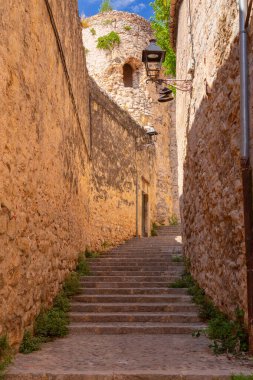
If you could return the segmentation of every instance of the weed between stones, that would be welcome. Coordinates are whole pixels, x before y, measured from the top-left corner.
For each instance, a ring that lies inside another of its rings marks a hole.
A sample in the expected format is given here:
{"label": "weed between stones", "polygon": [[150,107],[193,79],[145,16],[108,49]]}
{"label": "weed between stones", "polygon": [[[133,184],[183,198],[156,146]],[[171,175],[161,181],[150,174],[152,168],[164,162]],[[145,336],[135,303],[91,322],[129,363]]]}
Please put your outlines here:
{"label": "weed between stones", "polygon": [[1,338],[0,336],[0,378],[1,380],[4,379],[4,371],[7,366],[11,363],[12,359],[12,351],[8,343],[8,340],[6,336],[2,336]]}
{"label": "weed between stones", "polygon": [[[236,354],[240,352],[246,352],[248,349],[248,335],[244,325],[244,312],[238,308],[235,311],[236,320],[231,320],[216,308],[211,300],[205,295],[205,291],[199,287],[198,283],[193,279],[188,270],[182,276],[182,278],[171,284],[170,287],[175,288],[188,288],[188,294],[192,295],[193,301],[200,307],[199,315],[202,320],[208,323],[207,329],[195,332],[194,336],[198,337],[202,334],[204,334],[213,341],[210,347],[215,354],[229,353]],[[186,263],[186,268],[189,268],[189,263]],[[239,378],[234,380],[240,380]]]}
{"label": "weed between stones", "polygon": [[179,262],[177,263],[182,262],[184,261],[184,260],[182,255],[173,255],[171,260],[173,261],[171,262]]}
{"label": "weed between stones", "polygon": [[155,222],[152,224],[151,235],[152,236],[157,236],[157,230],[158,226]]}
{"label": "weed between stones", "polygon": [[49,310],[42,310],[36,319],[34,329],[34,335],[29,331],[25,332],[19,351],[22,353],[27,354],[40,349],[42,343],[49,341],[55,338],[65,336],[68,332],[68,326],[69,322],[68,313],[70,309],[70,297],[78,293],[80,288],[80,276],[88,275],[90,272],[88,265],[84,257],[84,254],[80,254],[78,261],[76,271],[69,274],[63,285],[62,289],[54,300],[53,307]]}

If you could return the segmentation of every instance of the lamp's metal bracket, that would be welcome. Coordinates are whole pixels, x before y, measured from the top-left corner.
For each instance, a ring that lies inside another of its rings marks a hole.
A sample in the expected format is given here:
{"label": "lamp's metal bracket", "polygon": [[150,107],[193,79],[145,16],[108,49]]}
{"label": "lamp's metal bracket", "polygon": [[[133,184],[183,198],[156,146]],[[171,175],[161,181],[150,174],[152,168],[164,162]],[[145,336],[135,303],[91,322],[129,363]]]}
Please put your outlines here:
{"label": "lamp's metal bracket", "polygon": [[148,78],[146,81],[146,83],[152,82],[158,85],[164,84],[164,83],[180,91],[186,92],[191,91],[192,87],[192,80],[184,79],[162,79],[152,78]]}

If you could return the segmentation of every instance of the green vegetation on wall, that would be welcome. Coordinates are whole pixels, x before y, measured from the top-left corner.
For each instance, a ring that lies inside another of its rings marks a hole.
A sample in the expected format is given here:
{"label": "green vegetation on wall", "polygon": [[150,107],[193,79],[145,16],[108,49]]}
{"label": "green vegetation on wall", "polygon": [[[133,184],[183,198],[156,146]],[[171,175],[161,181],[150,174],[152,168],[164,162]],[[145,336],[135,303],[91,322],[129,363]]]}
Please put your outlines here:
{"label": "green vegetation on wall", "polygon": [[97,48],[107,50],[112,50],[115,46],[120,44],[120,38],[118,34],[115,32],[113,31],[108,34],[100,37],[99,37],[97,41]]}
{"label": "green vegetation on wall", "polygon": [[99,12],[101,13],[111,11],[114,9],[112,8],[110,0],[105,0],[103,1],[102,2],[100,6]]}
{"label": "green vegetation on wall", "polygon": [[165,61],[163,65],[165,69],[165,74],[168,75],[176,76],[176,56],[174,51],[171,46],[170,40],[169,29],[170,7],[170,0],[154,0],[151,4],[154,10],[154,15],[151,22],[152,29],[155,31],[155,36],[157,40],[157,43],[162,49],[166,51],[166,56]]}

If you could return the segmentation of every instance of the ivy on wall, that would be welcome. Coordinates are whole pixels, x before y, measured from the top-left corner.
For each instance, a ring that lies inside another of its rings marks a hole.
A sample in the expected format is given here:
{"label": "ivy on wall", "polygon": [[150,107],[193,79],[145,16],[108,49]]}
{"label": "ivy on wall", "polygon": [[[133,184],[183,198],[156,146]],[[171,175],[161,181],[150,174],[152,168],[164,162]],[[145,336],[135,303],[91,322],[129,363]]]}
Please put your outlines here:
{"label": "ivy on wall", "polygon": [[116,46],[114,45],[119,45],[120,43],[120,38],[118,34],[114,31],[113,31],[108,34],[100,37],[99,37],[97,41],[97,47],[98,49],[111,50]]}

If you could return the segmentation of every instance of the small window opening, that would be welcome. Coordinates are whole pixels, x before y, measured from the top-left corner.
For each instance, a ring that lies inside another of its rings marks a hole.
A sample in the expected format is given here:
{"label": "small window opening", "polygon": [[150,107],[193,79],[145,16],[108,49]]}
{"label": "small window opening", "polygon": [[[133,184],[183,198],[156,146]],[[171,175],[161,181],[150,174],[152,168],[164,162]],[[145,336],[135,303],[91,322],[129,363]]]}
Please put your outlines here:
{"label": "small window opening", "polygon": [[124,86],[127,87],[133,87],[133,69],[130,64],[125,64],[123,67],[123,76]]}

